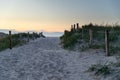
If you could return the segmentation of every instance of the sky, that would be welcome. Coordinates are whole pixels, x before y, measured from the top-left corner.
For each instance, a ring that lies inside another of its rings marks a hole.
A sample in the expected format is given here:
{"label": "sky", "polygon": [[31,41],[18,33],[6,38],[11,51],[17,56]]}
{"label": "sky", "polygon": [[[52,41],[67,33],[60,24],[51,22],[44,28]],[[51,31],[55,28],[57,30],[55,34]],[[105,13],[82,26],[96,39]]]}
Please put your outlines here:
{"label": "sky", "polygon": [[79,23],[80,25],[89,24],[90,22],[98,24],[111,24],[120,23],[120,0],[0,0],[0,29],[8,29],[20,31],[38,31],[57,32],[62,32],[66,29],[69,29],[71,25],[75,23]]}

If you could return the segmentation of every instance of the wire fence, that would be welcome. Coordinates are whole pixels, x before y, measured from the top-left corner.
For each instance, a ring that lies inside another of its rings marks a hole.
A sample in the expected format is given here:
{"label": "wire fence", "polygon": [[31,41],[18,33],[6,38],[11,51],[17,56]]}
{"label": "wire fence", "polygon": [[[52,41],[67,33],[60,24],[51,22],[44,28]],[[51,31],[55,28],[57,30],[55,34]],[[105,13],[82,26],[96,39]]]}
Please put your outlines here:
{"label": "wire fence", "polygon": [[118,30],[113,30],[105,29],[95,28],[89,27],[91,28],[86,28],[82,27],[82,31],[83,31],[82,33],[83,37],[83,41],[84,39],[87,43],[89,41],[90,46],[93,48],[101,48],[105,49],[107,57],[108,56],[109,56],[114,53],[118,51],[120,51],[120,44],[119,46],[120,42],[120,31]]}
{"label": "wire fence", "polygon": [[30,40],[34,40],[41,37],[45,38],[45,36],[41,33],[43,32],[39,33],[34,32],[32,33],[29,32],[25,33],[15,33],[11,31],[9,31],[8,34],[4,34],[4,36],[0,38],[0,51],[4,50],[8,48],[11,49],[16,46],[25,44],[29,42]]}
{"label": "wire fence", "polygon": [[85,48],[101,49],[101,48],[105,50],[107,56],[111,55],[120,51],[120,26],[116,25],[117,26],[106,26],[89,24],[90,25],[85,25],[81,27],[80,28],[79,23],[76,24],[72,25],[71,24],[71,29],[70,31],[66,30],[65,29],[64,34],[61,38],[61,42],[64,48],[70,48],[72,47],[70,46],[75,47],[74,45],[77,43],[78,45],[78,42],[80,46],[79,46],[83,51],[83,48],[87,49]]}

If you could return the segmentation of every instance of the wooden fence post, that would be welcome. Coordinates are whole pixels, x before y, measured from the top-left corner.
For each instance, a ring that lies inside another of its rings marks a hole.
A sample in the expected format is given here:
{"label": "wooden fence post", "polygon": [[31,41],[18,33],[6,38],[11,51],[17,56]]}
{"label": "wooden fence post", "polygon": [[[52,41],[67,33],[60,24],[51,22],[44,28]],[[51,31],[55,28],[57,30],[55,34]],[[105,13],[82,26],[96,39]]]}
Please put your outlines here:
{"label": "wooden fence post", "polygon": [[35,37],[34,35],[34,31],[33,33],[33,41]]}
{"label": "wooden fence post", "polygon": [[12,49],[12,42],[11,31],[9,31],[9,40],[10,44],[9,42],[9,48]]}
{"label": "wooden fence post", "polygon": [[76,23],[77,28],[76,29],[77,32],[79,32],[79,23]]}
{"label": "wooden fence post", "polygon": [[19,39],[21,39],[22,38],[22,34],[20,33],[19,35]]}
{"label": "wooden fence post", "polygon": [[29,42],[29,31],[28,34],[27,42]]}
{"label": "wooden fence post", "polygon": [[73,25],[71,25],[71,32],[73,29]]}
{"label": "wooden fence post", "polygon": [[90,41],[90,45],[94,44],[93,43],[93,33],[92,29],[89,29],[89,33]]}
{"label": "wooden fence post", "polygon": [[35,34],[35,38],[37,39],[38,38],[37,35],[37,31]]}
{"label": "wooden fence post", "polygon": [[74,23],[74,32],[76,29],[76,27]]}
{"label": "wooden fence post", "polygon": [[41,33],[39,33],[39,37],[41,37]]}
{"label": "wooden fence post", "polygon": [[106,30],[105,33],[105,44],[106,52],[106,56],[110,56],[109,49],[109,30]]}
{"label": "wooden fence post", "polygon": [[82,41],[84,38],[84,27],[82,25]]}
{"label": "wooden fence post", "polygon": [[79,23],[75,24],[77,25],[77,31],[79,28]]}

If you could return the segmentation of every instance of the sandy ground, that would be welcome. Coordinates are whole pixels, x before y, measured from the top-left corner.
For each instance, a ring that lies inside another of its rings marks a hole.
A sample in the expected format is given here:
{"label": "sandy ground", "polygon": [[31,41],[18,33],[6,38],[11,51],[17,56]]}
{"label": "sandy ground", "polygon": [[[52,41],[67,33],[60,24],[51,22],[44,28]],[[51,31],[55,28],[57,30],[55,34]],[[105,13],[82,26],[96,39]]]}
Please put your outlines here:
{"label": "sandy ground", "polygon": [[41,38],[30,42],[25,45],[18,47],[14,48],[11,50],[8,49],[4,51],[0,52],[0,80],[100,80],[98,79],[88,73],[84,72],[93,64],[100,63],[104,63],[108,61],[116,61],[115,57],[105,57],[105,52],[102,50],[90,50],[82,52],[78,52],[70,51],[62,49],[60,45],[58,44],[60,43],[59,38],[44,38],[46,39]]}

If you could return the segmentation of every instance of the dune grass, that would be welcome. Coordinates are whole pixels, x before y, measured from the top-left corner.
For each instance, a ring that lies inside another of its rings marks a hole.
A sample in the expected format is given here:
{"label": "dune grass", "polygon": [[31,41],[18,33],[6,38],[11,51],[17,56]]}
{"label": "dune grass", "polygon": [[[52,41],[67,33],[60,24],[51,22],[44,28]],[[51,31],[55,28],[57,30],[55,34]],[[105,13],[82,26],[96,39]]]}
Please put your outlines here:
{"label": "dune grass", "polygon": [[[83,25],[83,27],[82,25],[83,29],[81,28],[76,28],[75,30],[71,29],[70,31],[66,30],[64,31],[64,35],[60,37],[61,41],[61,43],[63,46],[63,47],[67,49],[71,47],[75,47],[75,44],[79,43],[80,41],[84,41],[86,43],[84,44],[89,44],[89,29],[92,29],[93,33],[93,38],[94,42],[93,40],[93,45],[90,45],[89,48],[97,49],[95,48],[99,49],[102,48],[100,49],[105,49],[104,44],[105,46],[105,31],[108,30],[109,30],[109,36],[110,46],[110,50],[115,50],[113,51],[117,50],[117,52],[120,48],[119,44],[118,46],[119,43],[117,42],[120,42],[120,25],[94,25],[91,23],[87,25]],[[115,48],[114,45],[117,45]],[[83,33],[83,38],[82,36]],[[80,45],[82,44],[78,44]]]}
{"label": "dune grass", "polygon": [[[19,34],[14,34],[10,37],[12,37],[12,47],[19,46],[17,45],[22,45],[26,43],[27,43],[28,34],[26,33],[17,33]],[[0,51],[2,51],[9,48],[10,46],[10,40],[8,35],[5,36],[7,37],[1,38],[0,39]],[[33,34],[29,34],[29,38],[31,39],[40,37],[39,34],[35,33]],[[20,35],[21,35],[21,36],[20,37]]]}

